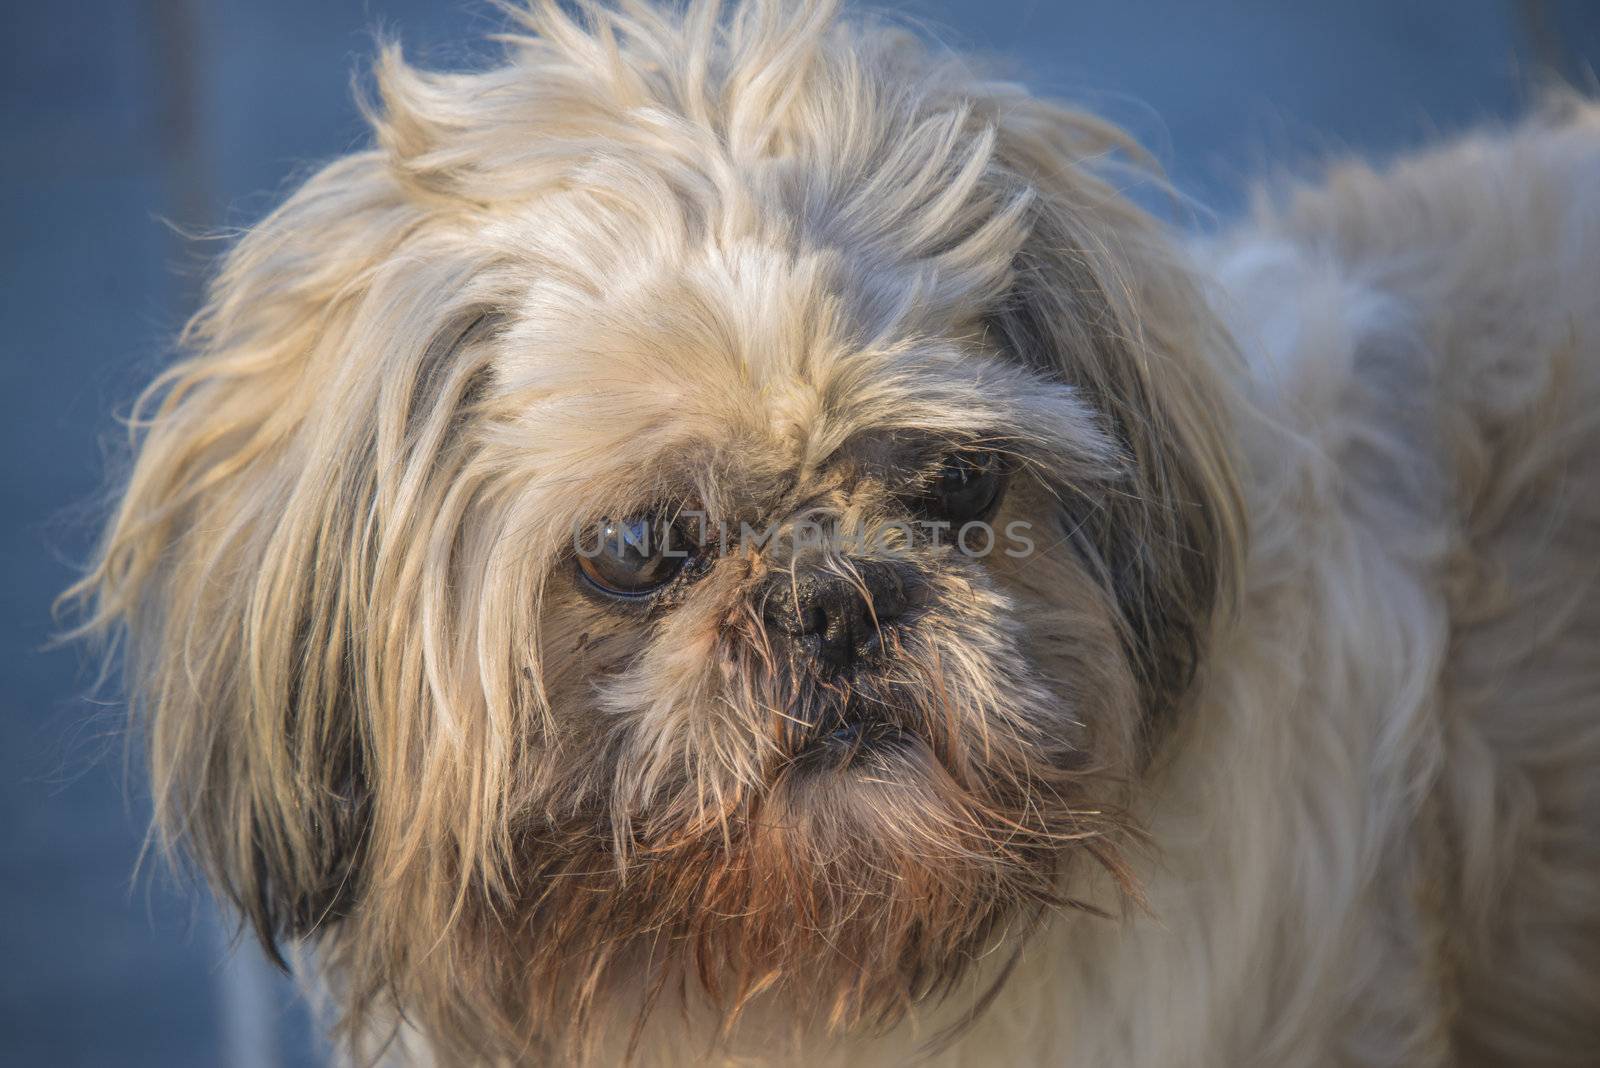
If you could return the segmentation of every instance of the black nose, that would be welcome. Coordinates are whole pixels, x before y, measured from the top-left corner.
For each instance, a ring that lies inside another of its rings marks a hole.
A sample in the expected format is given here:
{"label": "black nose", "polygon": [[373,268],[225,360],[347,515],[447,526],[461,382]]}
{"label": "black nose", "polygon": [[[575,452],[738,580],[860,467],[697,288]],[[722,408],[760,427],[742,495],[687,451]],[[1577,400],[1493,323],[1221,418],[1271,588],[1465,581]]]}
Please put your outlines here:
{"label": "black nose", "polygon": [[863,565],[853,577],[822,573],[776,576],[763,609],[770,637],[777,643],[786,644],[792,652],[815,657],[826,668],[841,670],[880,651],[885,630],[906,611],[905,587],[899,575],[888,567]]}

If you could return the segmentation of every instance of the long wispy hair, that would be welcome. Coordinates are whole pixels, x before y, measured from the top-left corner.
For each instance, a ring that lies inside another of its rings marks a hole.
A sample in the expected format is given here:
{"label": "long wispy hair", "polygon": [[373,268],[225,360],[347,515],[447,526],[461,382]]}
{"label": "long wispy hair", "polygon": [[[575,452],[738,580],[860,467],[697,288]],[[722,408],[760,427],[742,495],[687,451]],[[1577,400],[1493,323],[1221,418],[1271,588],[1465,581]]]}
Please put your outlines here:
{"label": "long wispy hair", "polygon": [[[190,855],[275,954],[282,940],[310,940],[338,996],[341,1029],[365,1057],[403,1020],[448,1060],[593,1053],[597,1021],[639,1020],[664,997],[707,1000],[723,1033],[747,1004],[783,990],[824,1030],[886,1025],[941,993],[995,942],[1072,897],[1063,858],[1091,856],[1126,882],[1124,794],[1156,735],[1178,710],[1243,545],[1242,523],[1212,361],[1228,349],[1161,234],[1106,178],[1134,147],[1096,119],[984,78],[966,62],[886,24],[839,18],[831,2],[653,5],[512,8],[504,64],[477,73],[425,74],[384,48],[367,110],[376,144],[320,170],[229,251],[171,366],[136,406],[131,473],[91,569],[72,594],[86,606],[85,633],[125,636],[124,667],[148,755],[160,842]],[[898,500],[892,487],[850,500],[824,463],[863,435],[1005,441],[1018,469],[1008,506],[1046,526],[1038,559],[1004,570],[913,547],[924,622],[901,636],[895,676],[848,698],[877,701],[916,744],[878,756],[846,792],[804,770],[805,730],[843,698],[772,658],[754,601],[761,576],[785,562],[730,555],[669,615],[610,615],[570,587],[570,531],[599,516],[667,497],[734,514],[741,501],[809,501],[845,522]]]}

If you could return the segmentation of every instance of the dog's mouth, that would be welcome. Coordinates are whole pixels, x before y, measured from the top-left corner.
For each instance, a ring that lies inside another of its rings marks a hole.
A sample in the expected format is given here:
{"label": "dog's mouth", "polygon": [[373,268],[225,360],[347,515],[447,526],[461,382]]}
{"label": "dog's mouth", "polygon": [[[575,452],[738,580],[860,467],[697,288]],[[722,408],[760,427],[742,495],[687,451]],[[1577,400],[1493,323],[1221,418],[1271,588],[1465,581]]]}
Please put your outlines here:
{"label": "dog's mouth", "polygon": [[886,709],[876,708],[857,698],[843,700],[832,715],[817,724],[802,741],[796,753],[794,764],[804,770],[839,770],[866,763],[873,759],[917,744],[917,735],[892,721]]}
{"label": "dog's mouth", "polygon": [[896,631],[897,655],[857,665],[849,672],[832,674],[801,669],[777,678],[782,688],[758,705],[767,716],[772,758],[765,768],[770,782],[822,772],[850,772],[849,779],[877,778],[911,785],[928,777],[964,782],[968,770],[961,736],[967,728],[977,729],[982,710],[963,708],[962,689],[919,667],[922,661],[940,661],[936,651],[921,648],[901,649]]}

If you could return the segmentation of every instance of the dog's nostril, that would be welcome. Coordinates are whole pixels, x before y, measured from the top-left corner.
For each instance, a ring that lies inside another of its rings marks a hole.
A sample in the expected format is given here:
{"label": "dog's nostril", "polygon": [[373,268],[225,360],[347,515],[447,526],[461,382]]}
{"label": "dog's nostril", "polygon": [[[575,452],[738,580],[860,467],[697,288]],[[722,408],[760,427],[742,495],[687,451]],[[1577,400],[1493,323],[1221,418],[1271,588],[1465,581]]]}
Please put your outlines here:
{"label": "dog's nostril", "polygon": [[826,608],[818,603],[802,604],[797,614],[799,618],[798,634],[802,636],[822,634],[828,630],[830,625],[830,619]]}
{"label": "dog's nostril", "polygon": [[903,590],[898,582],[888,581],[873,590],[870,604],[864,603],[869,624],[874,621],[881,626],[897,621],[903,614],[906,606]]}

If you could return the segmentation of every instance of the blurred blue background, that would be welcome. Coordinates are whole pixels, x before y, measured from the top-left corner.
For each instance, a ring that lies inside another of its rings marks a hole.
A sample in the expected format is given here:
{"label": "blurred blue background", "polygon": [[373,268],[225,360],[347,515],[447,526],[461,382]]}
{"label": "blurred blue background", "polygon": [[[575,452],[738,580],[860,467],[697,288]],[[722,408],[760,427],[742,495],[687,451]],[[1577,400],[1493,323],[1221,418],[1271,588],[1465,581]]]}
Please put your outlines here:
{"label": "blurred blue background", "polygon": [[[153,862],[135,879],[146,809],[138,778],[124,779],[119,708],[82,699],[93,678],[75,650],[49,649],[51,601],[86,554],[117,412],[165,357],[217,246],[185,235],[254,221],[308,168],[362,142],[349,88],[380,27],[402,39],[412,57],[440,67],[481,61],[487,50],[475,41],[500,23],[489,8],[451,0],[66,0],[40,4],[8,0],[0,17],[0,583],[0,1064],[20,1065],[280,1065],[321,1063],[324,1053],[290,991],[249,945],[230,956],[228,932],[206,901],[173,885]],[[898,4],[948,40],[1013,59],[1016,73],[1040,89],[1083,100],[1132,128],[1164,160],[1179,187],[1215,210],[1188,223],[1216,227],[1240,209],[1250,176],[1301,169],[1332,152],[1390,154],[1439,135],[1520,113],[1551,74],[1591,88],[1600,50],[1599,0],[925,0]]]}

